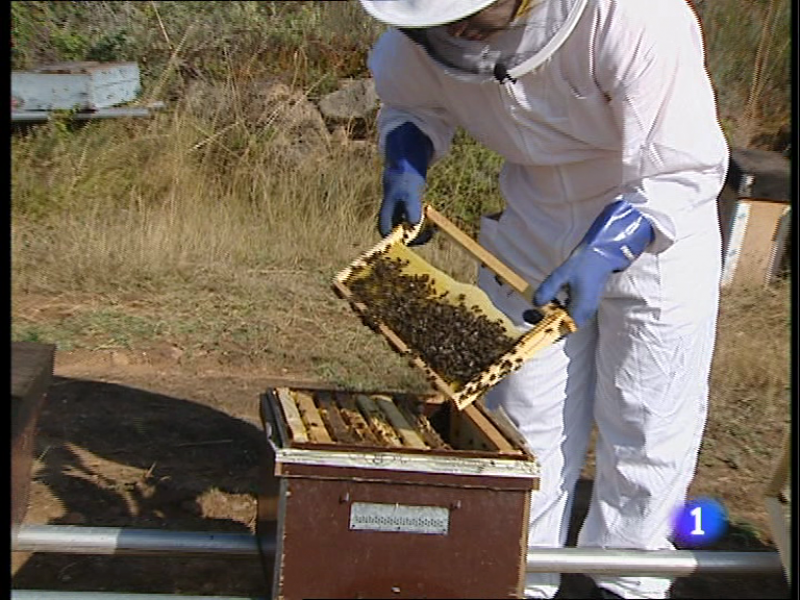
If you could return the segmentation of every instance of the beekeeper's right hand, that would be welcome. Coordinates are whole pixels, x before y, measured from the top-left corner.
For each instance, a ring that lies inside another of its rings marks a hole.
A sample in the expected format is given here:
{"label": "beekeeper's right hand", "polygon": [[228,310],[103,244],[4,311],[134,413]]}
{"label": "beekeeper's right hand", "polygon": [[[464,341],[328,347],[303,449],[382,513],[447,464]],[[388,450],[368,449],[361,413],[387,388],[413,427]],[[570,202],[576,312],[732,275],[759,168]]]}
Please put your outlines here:
{"label": "beekeeper's right hand", "polygon": [[603,209],[569,257],[544,280],[535,293],[533,299],[535,305],[542,306],[554,300],[561,289],[566,288],[569,296],[567,310],[577,326],[582,327],[592,318],[597,311],[604,293],[606,284],[611,274],[620,272],[629,267],[631,263],[643,253],[653,240],[655,232],[649,220],[621,195]]}
{"label": "beekeeper's right hand", "polygon": [[[380,234],[385,237],[391,232],[394,227],[404,222],[414,225],[418,224],[422,217],[422,195],[426,180],[427,169],[433,154],[433,146],[430,140],[417,126],[409,121],[392,130],[386,137],[384,154],[385,164],[383,175],[383,199],[380,207],[378,227]],[[412,243],[420,244],[429,240],[431,235],[424,232]]]}

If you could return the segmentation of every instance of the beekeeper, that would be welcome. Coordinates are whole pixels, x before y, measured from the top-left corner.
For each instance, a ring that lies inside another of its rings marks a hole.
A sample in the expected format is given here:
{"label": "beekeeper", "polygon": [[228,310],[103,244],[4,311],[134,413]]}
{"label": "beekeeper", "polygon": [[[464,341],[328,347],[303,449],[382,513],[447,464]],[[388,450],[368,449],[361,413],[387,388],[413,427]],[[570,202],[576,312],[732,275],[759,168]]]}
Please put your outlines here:
{"label": "beekeeper", "polygon": [[[532,498],[529,545],[556,548],[565,543],[575,484],[584,461],[593,422],[598,430],[593,496],[578,542],[581,547],[670,550],[673,513],[682,503],[693,475],[707,412],[708,381],[715,336],[721,255],[716,199],[726,175],[728,152],[718,121],[697,18],[685,0],[360,0],[365,11],[389,27],[374,47],[368,60],[382,104],[378,118],[380,147],[385,160],[379,230],[384,236],[399,222],[419,223],[427,169],[447,152],[457,126],[506,159],[499,179],[506,206],[498,222],[483,221],[479,241],[535,288],[534,303],[541,306],[566,291],[567,308],[580,329],[539,354],[489,392],[486,404],[502,407],[523,434],[542,465],[541,490]],[[666,577],[594,576],[593,598],[666,598],[672,580]],[[482,268],[478,284],[521,331],[531,327],[523,317],[532,305]],[[525,597],[552,598],[560,585],[558,574],[530,574],[525,578]]]}

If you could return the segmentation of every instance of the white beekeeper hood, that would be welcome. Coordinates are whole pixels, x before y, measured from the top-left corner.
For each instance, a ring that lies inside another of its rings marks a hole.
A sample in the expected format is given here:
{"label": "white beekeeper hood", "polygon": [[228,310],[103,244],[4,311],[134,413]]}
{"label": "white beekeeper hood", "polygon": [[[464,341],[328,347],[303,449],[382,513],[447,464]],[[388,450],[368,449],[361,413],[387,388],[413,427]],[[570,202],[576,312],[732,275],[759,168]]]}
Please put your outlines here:
{"label": "white beekeeper hood", "polygon": [[452,75],[483,80],[493,77],[500,80],[507,78],[514,79],[539,67],[562,45],[574,28],[587,4],[587,0],[533,0],[529,8],[505,29],[482,41],[472,41],[451,36],[446,25],[470,15],[492,4],[484,0],[360,0],[366,11],[377,19],[400,28],[412,39],[419,44]]}
{"label": "white beekeeper hood", "polygon": [[458,21],[479,11],[492,4],[497,0],[361,0],[362,7],[374,18],[384,23],[400,28],[432,27]]}

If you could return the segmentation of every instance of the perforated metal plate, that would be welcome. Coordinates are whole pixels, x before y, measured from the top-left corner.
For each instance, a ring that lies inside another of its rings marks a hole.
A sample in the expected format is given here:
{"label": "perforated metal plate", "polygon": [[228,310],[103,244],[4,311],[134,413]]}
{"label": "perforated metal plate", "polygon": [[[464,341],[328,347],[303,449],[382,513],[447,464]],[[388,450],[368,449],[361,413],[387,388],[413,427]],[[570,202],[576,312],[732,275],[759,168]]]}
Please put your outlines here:
{"label": "perforated metal plate", "polygon": [[350,516],[350,530],[386,531],[425,534],[447,535],[449,528],[449,508],[433,506],[415,506],[395,504],[365,503],[355,502],[351,505]]}

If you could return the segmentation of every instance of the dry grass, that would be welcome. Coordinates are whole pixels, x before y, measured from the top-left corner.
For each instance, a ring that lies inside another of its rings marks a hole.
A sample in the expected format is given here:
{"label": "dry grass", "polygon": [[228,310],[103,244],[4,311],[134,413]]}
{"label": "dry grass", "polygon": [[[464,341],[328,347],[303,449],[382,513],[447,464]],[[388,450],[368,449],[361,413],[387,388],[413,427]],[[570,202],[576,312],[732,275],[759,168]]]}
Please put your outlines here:
{"label": "dry grass", "polygon": [[[345,308],[335,300],[328,287],[331,276],[377,238],[373,217],[379,182],[374,152],[370,147],[324,145],[305,150],[276,139],[262,128],[240,128],[209,142],[209,123],[182,109],[145,123],[100,123],[69,132],[57,123],[13,140],[12,300],[15,338],[57,342],[62,348],[127,348],[161,342],[179,346],[188,354],[223,354],[281,363],[303,362],[323,376],[346,381],[349,358],[337,356],[350,348],[361,349],[366,373],[377,372],[369,347],[380,346],[376,356],[391,353],[373,340],[353,339],[352,330],[366,338]],[[43,298],[70,309],[39,310]],[[298,349],[320,346],[324,348],[303,359]],[[305,332],[293,340],[292,331]]]}
{"label": "dry grass", "polygon": [[[137,60],[140,64],[148,97],[179,97],[188,80],[223,81],[231,71],[256,78],[276,75],[315,95],[334,89],[339,78],[366,76],[365,58],[371,43],[383,28],[365,16],[357,1],[323,2],[240,1],[228,2],[125,1],[65,2],[18,0],[11,5],[12,68],[26,68],[38,63],[68,60]],[[784,148],[791,128],[791,45],[789,0],[692,0],[703,26],[708,67],[718,96],[722,124],[733,145]]]}
{"label": "dry grass", "polygon": [[766,441],[758,439],[758,425],[771,422],[787,424],[790,417],[790,370],[791,360],[790,283],[786,281],[769,288],[757,287],[727,290],[723,295],[714,365],[711,384],[713,398],[725,404],[725,428],[745,443],[751,442],[758,447]]}
{"label": "dry grass", "polygon": [[107,144],[95,144],[103,124],[73,133],[82,166],[56,148],[45,164],[39,159],[37,149],[61,136],[44,134],[45,139],[19,140],[14,144],[12,181],[15,212],[12,228],[14,287],[35,290],[136,287],[143,277],[155,283],[179,272],[191,277],[193,270],[229,270],[233,264],[247,268],[316,268],[329,270],[344,260],[350,248],[375,235],[361,214],[372,210],[371,199],[377,195],[375,170],[371,156],[356,156],[340,148],[318,149],[313,156],[283,166],[285,149],[264,144],[254,160],[240,160],[222,171],[205,167],[211,158],[196,150],[205,138],[192,119],[168,114],[143,127],[114,124],[118,134],[109,136]]}
{"label": "dry grass", "polygon": [[736,541],[748,549],[755,539],[768,540],[770,535],[763,503],[764,494],[776,464],[784,437],[791,427],[791,311],[790,282],[785,281],[767,289],[760,287],[730,289],[723,292],[715,356],[712,368],[709,414],[693,490],[694,494],[719,498],[728,509],[730,518],[742,528],[738,535],[750,534]]}
{"label": "dry grass", "polygon": [[765,147],[782,151],[789,142],[791,101],[791,3],[787,0],[766,0],[758,2],[743,2],[707,0],[693,0],[703,26],[708,67],[717,95],[721,121],[731,144],[738,147]]}

